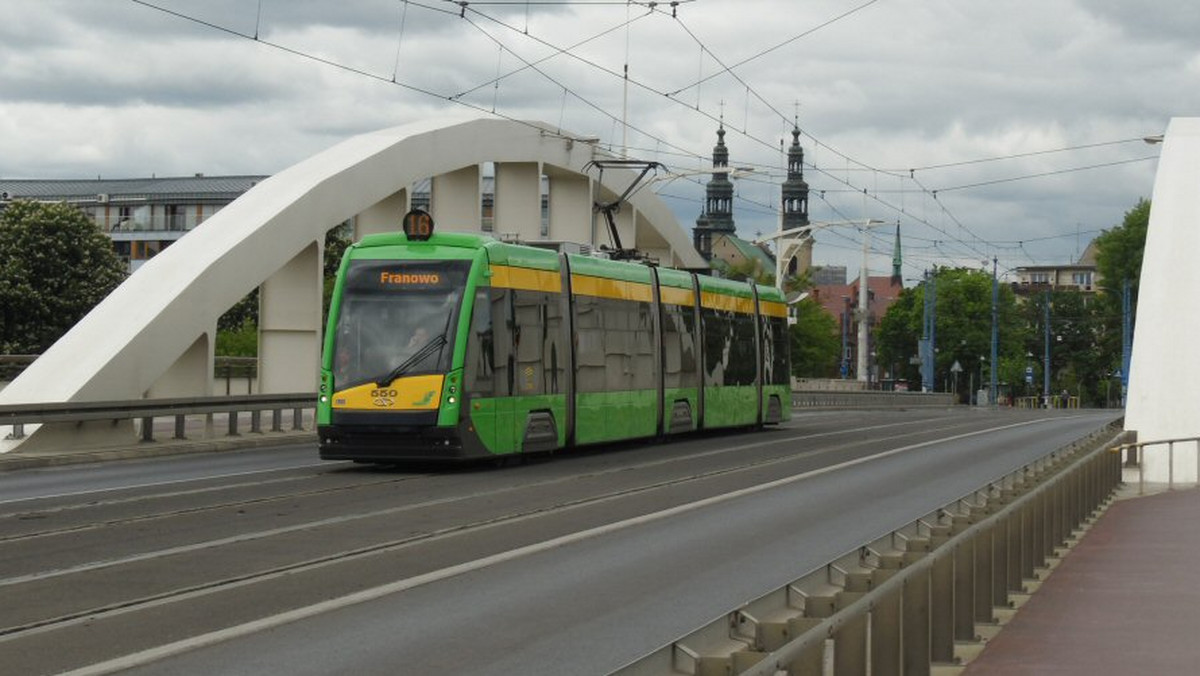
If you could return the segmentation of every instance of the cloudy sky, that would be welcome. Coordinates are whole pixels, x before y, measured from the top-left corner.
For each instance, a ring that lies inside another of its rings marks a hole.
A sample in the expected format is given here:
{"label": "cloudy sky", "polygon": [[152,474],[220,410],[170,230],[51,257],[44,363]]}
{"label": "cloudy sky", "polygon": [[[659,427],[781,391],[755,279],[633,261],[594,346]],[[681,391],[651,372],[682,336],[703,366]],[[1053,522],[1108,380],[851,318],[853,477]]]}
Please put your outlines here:
{"label": "cloudy sky", "polygon": [[[1172,116],[1200,115],[1200,5],[1172,0],[687,0],[653,3],[605,1],[287,0],[4,0],[0,34],[0,178],[61,178],[274,173],[357,133],[435,116],[492,113],[515,119],[537,119],[686,173],[705,167],[723,114],[732,165],[756,168],[739,181],[734,219],[745,238],[776,229],[782,142],[798,119],[814,222],[872,217],[889,223],[872,236],[873,270],[889,268],[895,223],[903,231],[907,278],[934,264],[970,264],[998,256],[1000,267],[1072,261],[1095,234],[1120,222],[1125,211],[1151,193],[1158,150],[1140,139],[1163,132]],[[859,268],[861,234],[832,227],[818,235],[815,262]],[[689,232],[701,208],[700,184],[683,179],[655,184]],[[628,95],[621,74],[629,66]]]}

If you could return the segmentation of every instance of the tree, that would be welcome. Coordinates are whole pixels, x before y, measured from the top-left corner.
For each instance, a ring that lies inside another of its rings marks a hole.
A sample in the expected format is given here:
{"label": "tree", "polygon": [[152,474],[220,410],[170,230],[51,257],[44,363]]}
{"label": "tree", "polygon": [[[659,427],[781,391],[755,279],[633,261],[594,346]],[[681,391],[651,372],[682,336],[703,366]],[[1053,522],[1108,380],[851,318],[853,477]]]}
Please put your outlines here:
{"label": "tree", "polygon": [[[965,395],[973,378],[977,387],[990,379],[990,367],[993,281],[991,274],[977,270],[940,268],[931,280],[936,286],[936,347],[934,383],[937,390],[956,389]],[[876,343],[881,363],[909,364],[909,359],[917,354],[917,344],[922,335],[925,289],[924,285],[905,290],[881,321]],[[1028,330],[1017,309],[1014,294],[1008,286],[1000,286],[998,301],[998,381],[1012,383],[1015,368],[1023,368],[1025,340]],[[910,365],[902,372],[914,388],[920,384],[919,366]],[[963,372],[955,377],[950,370],[956,361]]]}
{"label": "tree", "polygon": [[[222,356],[257,357],[259,293],[257,287],[222,315],[218,320],[218,331],[216,345],[216,354]],[[323,321],[327,316],[335,280],[343,255],[352,242],[348,222],[328,231],[325,236],[323,270]]]}
{"label": "tree", "polygon": [[1096,238],[1097,254],[1097,271],[1101,279],[1101,285],[1105,292],[1117,298],[1118,306],[1124,280],[1130,281],[1136,293],[1139,280],[1147,232],[1151,203],[1143,197],[1131,210],[1126,212],[1121,225],[1105,231]]}
{"label": "tree", "polygon": [[793,306],[797,321],[789,330],[791,346],[790,350],[792,375],[799,377],[835,377],[841,349],[841,345],[837,320],[822,308],[820,304],[810,298],[805,298]]}
{"label": "tree", "polygon": [[0,353],[30,354],[43,352],[122,282],[126,275],[125,267],[114,251],[111,242],[84,213],[67,204],[14,200],[0,214]]}

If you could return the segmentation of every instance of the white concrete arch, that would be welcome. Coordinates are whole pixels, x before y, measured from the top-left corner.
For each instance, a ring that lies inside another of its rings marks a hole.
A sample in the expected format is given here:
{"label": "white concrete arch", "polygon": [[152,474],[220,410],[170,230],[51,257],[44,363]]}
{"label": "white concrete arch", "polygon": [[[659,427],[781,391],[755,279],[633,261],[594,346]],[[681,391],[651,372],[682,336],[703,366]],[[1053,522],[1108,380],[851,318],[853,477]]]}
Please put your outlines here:
{"label": "white concrete arch", "polygon": [[[1124,428],[1136,431],[1141,442],[1200,437],[1200,360],[1195,359],[1193,343],[1200,331],[1200,320],[1188,300],[1200,293],[1200,270],[1195,261],[1200,248],[1200,134],[1200,118],[1172,118],[1165,134],[1154,185],[1139,290]],[[1197,482],[1197,453],[1195,443],[1176,444],[1174,460],[1168,458],[1166,445],[1147,448],[1144,459],[1145,481],[1164,484],[1172,474],[1175,481]]]}
{"label": "white concrete arch", "polygon": [[[322,242],[328,229],[357,216],[359,233],[394,229],[409,200],[407,190],[417,180],[434,177],[433,213],[442,230],[479,231],[478,165],[497,162],[497,199],[496,232],[515,232],[525,239],[540,239],[540,198],[537,180],[541,174],[560,177],[564,188],[551,198],[551,223],[585,223],[569,230],[590,233],[592,245],[609,241],[602,225],[593,225],[592,196],[622,192],[635,175],[630,171],[605,171],[603,187],[580,173],[587,162],[611,157],[593,145],[542,123],[523,123],[492,119],[429,120],[353,137],[260,183],[144,265],[0,393],[0,404],[134,399],[140,397],[201,395],[210,392],[216,319],[253,288],[264,287],[260,318],[260,376],[264,392],[316,391],[320,324]],[[700,267],[705,265],[669,209],[649,190],[637,192],[619,218],[623,243],[646,244],[667,266]],[[508,184],[533,195],[537,206],[499,194]],[[552,227],[548,239],[563,239]]]}

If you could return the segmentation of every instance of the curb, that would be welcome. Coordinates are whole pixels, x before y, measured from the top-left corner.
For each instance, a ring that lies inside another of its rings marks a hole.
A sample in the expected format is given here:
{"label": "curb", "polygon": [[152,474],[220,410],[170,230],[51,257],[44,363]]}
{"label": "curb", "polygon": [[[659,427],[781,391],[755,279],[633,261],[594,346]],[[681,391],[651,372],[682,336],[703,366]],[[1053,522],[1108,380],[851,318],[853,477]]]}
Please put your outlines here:
{"label": "curb", "polygon": [[67,451],[21,453],[19,449],[6,454],[0,454],[0,472],[101,462],[160,457],[198,453],[224,452],[316,441],[315,431],[303,431],[268,433],[248,433],[244,436],[194,441],[162,441],[140,442],[130,446],[73,452]]}

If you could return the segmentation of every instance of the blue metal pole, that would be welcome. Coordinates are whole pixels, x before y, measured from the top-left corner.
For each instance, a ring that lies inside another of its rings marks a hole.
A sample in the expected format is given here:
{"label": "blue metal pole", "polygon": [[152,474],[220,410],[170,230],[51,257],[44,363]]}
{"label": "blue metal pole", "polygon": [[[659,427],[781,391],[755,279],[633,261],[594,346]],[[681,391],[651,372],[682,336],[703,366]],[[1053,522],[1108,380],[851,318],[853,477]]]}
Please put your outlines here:
{"label": "blue metal pole", "polygon": [[1132,305],[1131,282],[1127,278],[1123,283],[1122,306],[1122,355],[1121,378],[1121,403],[1122,407],[1126,406],[1131,360],[1132,336]]}
{"label": "blue metal pole", "polygon": [[997,258],[993,257],[993,266],[992,305],[991,350],[990,391],[990,404],[995,406],[998,402],[998,384],[997,379],[998,357],[998,290],[997,267]]}
{"label": "blue metal pole", "polygon": [[931,275],[930,283],[928,292],[931,296],[930,303],[930,311],[929,344],[928,348],[930,360],[930,387],[929,391],[936,391],[936,314],[937,291],[936,287],[937,273],[936,265]]}
{"label": "blue metal pole", "polygon": [[1051,295],[1049,290],[1045,291],[1044,324],[1044,385],[1043,394],[1046,409],[1050,407],[1050,371],[1051,367],[1050,356],[1050,301]]}

